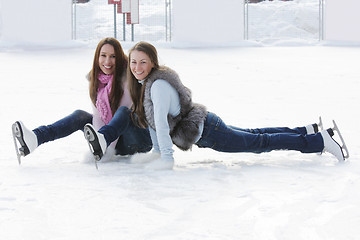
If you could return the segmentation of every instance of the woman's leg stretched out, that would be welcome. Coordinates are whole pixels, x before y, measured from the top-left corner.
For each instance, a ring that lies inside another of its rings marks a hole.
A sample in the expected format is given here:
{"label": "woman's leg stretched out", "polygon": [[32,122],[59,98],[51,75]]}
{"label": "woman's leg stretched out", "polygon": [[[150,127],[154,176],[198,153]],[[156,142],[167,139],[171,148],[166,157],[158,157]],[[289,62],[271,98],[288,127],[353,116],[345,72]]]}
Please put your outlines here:
{"label": "woman's leg stretched out", "polygon": [[206,119],[202,136],[196,144],[200,147],[206,147],[223,152],[251,152],[255,153],[268,152],[274,150],[296,150],[305,153],[321,152],[324,148],[323,138],[320,133],[310,135],[306,135],[306,127],[293,129],[287,128],[269,128],[249,130],[231,127],[227,126],[219,117],[212,113],[209,113]]}
{"label": "woman's leg stretched out", "polygon": [[24,157],[33,151],[40,145],[44,143],[68,136],[69,135],[78,130],[83,130],[84,126],[88,123],[92,123],[92,115],[82,110],[76,110],[71,114],[62,119],[59,120],[52,124],[48,125],[41,126],[33,130],[32,131],[26,128],[22,122],[18,121],[13,124],[13,132],[15,136],[19,142],[21,146],[19,150]]}
{"label": "woman's leg stretched out", "polygon": [[83,131],[85,125],[92,122],[92,115],[82,110],[76,110],[71,114],[64,118],[50,125],[45,126],[41,126],[33,130],[37,137],[38,141],[38,146],[46,142],[53,141],[67,136],[79,130]]}
{"label": "woman's leg stretched out", "polygon": [[276,133],[291,133],[304,135],[317,133],[319,131],[319,127],[317,123],[316,123],[301,127],[292,128],[284,127],[275,127],[265,128],[245,129],[236,127],[229,125],[227,126],[233,130],[237,130],[256,134],[262,134],[267,133],[271,134]]}

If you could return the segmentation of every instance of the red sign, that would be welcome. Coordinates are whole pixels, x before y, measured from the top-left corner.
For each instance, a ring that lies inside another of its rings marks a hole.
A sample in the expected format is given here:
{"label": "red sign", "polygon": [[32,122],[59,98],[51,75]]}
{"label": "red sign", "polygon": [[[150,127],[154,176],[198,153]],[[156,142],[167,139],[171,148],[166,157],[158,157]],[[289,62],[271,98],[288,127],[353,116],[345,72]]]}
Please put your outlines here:
{"label": "red sign", "polygon": [[131,13],[126,13],[126,16],[127,24],[131,24]]}
{"label": "red sign", "polygon": [[121,2],[121,0],[108,0],[108,4],[120,4]]}
{"label": "red sign", "polygon": [[117,7],[117,13],[122,13],[122,8],[121,4],[118,4]]}

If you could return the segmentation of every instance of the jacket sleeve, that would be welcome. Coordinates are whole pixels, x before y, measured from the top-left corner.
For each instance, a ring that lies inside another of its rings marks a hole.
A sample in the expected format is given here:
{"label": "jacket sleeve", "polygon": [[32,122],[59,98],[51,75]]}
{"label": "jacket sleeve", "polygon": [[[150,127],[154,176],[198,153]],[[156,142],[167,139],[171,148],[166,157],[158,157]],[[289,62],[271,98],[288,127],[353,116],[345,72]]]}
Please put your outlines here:
{"label": "jacket sleeve", "polygon": [[176,91],[170,84],[163,80],[158,80],[151,86],[151,99],[153,103],[154,111],[154,120],[155,124],[156,132],[152,138],[156,137],[155,144],[157,143],[163,160],[167,160],[174,161],[173,154],[173,145],[172,140],[170,134],[170,130],[167,116],[170,114],[172,115],[180,113],[179,97]]}

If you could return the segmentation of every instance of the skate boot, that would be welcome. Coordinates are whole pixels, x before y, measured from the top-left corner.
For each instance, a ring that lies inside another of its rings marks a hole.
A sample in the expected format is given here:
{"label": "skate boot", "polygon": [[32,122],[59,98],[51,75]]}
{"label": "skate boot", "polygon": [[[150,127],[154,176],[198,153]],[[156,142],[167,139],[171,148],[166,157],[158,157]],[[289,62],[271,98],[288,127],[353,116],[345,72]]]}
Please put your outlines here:
{"label": "skate boot", "polygon": [[[16,121],[12,126],[12,132],[17,156],[19,164],[21,164],[21,156],[25,156],[29,154],[34,151],[37,147],[38,146],[38,142],[37,137],[34,132],[26,128],[22,122],[20,121]],[[18,143],[20,144],[20,148],[19,149]]]}
{"label": "skate boot", "polygon": [[307,134],[314,134],[322,130],[323,130],[323,125],[321,115],[319,118],[319,123],[316,123],[308,125],[306,127]]}
{"label": "skate boot", "polygon": [[[339,129],[336,124],[333,120],[334,127],[326,130],[321,131],[321,134],[323,138],[324,142],[324,152],[328,152],[332,154],[337,158],[339,162],[341,162],[345,161],[345,159],[349,157],[349,153],[347,147],[339,130]],[[340,138],[342,145],[341,145],[332,137],[336,134],[334,134],[334,131],[336,131],[339,138]]]}
{"label": "skate boot", "polygon": [[95,160],[98,161],[101,159],[105,152],[107,148],[107,144],[103,134],[97,132],[91,124],[86,124],[84,128],[84,135],[88,143],[90,150],[94,156]]}

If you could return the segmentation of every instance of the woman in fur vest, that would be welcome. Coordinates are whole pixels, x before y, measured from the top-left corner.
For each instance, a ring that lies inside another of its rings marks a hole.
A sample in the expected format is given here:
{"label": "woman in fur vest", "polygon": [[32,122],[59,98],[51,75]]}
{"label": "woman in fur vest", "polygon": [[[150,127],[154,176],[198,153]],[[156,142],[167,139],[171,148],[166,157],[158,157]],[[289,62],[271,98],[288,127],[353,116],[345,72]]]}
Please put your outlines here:
{"label": "woman in fur vest", "polygon": [[129,50],[128,76],[129,80],[129,88],[133,104],[132,110],[133,118],[137,125],[144,128],[149,127],[150,134],[153,145],[153,153],[160,156],[157,161],[160,168],[172,168],[174,162],[173,153],[173,144],[183,150],[188,150],[194,144],[201,148],[210,148],[222,152],[251,152],[255,153],[268,152],[274,150],[295,150],[305,153],[313,153],[325,151],[332,153],[339,161],[344,161],[344,155],[340,146],[332,137],[332,129],[324,130],[319,132],[319,123],[292,129],[285,127],[279,128],[243,129],[227,125],[215,114],[207,111],[204,106],[192,102],[191,91],[183,85],[175,71],[165,66],[159,66],[157,52],[154,46],[145,42],[139,42]]}
{"label": "woman in fur vest", "polygon": [[[44,143],[68,136],[74,132],[80,130],[84,131],[86,139],[87,139],[91,150],[96,160],[101,160],[107,148],[107,156],[110,158],[112,154],[129,155],[139,152],[147,152],[151,150],[152,144],[148,129],[136,127],[131,120],[130,109],[132,103],[128,87],[127,76],[127,65],[128,59],[123,50],[119,42],[114,38],[104,38],[98,44],[95,52],[92,69],[87,77],[89,81],[89,92],[93,110],[93,115],[83,110],[76,110],[71,114],[49,125],[40,126],[32,130],[27,129],[24,124],[20,121],[15,122],[12,127],[14,139],[19,142],[20,147],[16,147],[19,162],[20,164],[20,156],[25,156],[31,153],[40,145]],[[100,136],[102,141],[98,140],[97,130],[99,130]],[[99,143],[101,141],[101,145],[95,145]]]}

